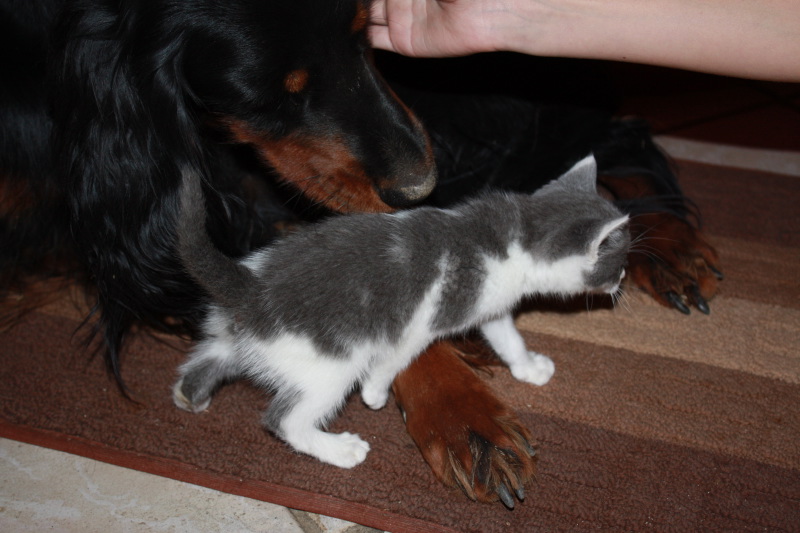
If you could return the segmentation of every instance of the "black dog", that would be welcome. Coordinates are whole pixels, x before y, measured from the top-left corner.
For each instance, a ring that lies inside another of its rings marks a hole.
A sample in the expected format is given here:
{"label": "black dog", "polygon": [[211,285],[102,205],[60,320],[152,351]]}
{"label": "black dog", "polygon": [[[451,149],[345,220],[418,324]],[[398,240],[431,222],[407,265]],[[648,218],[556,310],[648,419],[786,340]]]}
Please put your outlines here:
{"label": "black dog", "polygon": [[[94,330],[103,337],[111,370],[121,380],[119,361],[126,334],[138,323],[173,332],[192,332],[201,317],[203,294],[184,271],[174,251],[179,169],[188,165],[205,178],[211,237],[223,251],[235,257],[272,241],[284,223],[315,216],[321,206],[326,212],[387,211],[424,200],[435,187],[437,162],[442,181],[427,201],[445,205],[486,186],[532,190],[593,149],[604,172],[601,182],[631,212],[667,218],[678,249],[632,259],[631,275],[658,300],[687,311],[690,304],[704,311],[715,290],[715,253],[685,219],[689,211],[668,164],[639,123],[612,121],[606,113],[567,105],[543,106],[526,98],[463,93],[476,79],[473,63],[459,64],[461,75],[425,72],[425,65],[385,60],[382,68],[396,79],[395,89],[423,119],[431,136],[383,80],[373,64],[365,33],[368,9],[365,0],[247,0],[182,2],[165,0],[1,0],[0,11],[0,290],[4,294],[36,276],[79,278],[96,297]],[[519,490],[532,474],[533,457],[527,432],[486,388],[473,403],[483,408],[460,411],[459,428],[484,428],[468,434],[437,425],[438,399],[460,395],[458,390],[422,397],[414,385],[436,372],[453,373],[452,369],[430,370],[424,357],[395,388],[404,409],[418,399],[429,416],[421,426],[409,414],[409,429],[439,477],[481,500],[509,500],[507,487]],[[500,62],[503,73],[485,74],[494,90],[516,68]],[[438,385],[475,389],[467,372],[463,380]],[[452,455],[466,472],[435,460]],[[458,364],[441,355],[435,365]],[[421,445],[434,434],[435,444]]]}
{"label": "black dog", "polygon": [[[2,165],[6,214],[32,204],[49,203],[49,220],[36,216],[3,221],[4,258],[29,245],[31,238],[74,246],[79,261],[96,289],[101,326],[115,371],[124,334],[135,320],[161,326],[166,318],[195,323],[197,290],[172,254],[173,223],[180,166],[191,165],[211,183],[212,228],[218,241],[227,252],[238,255],[270,238],[271,215],[249,207],[246,177],[250,172],[239,145],[248,144],[285,181],[296,182],[305,195],[338,211],[398,208],[425,197],[435,185],[435,169],[427,138],[416,118],[390,93],[369,61],[365,30],[367,11],[363,2],[284,1],[182,2],[139,0],[6,2],[2,5],[3,133]],[[12,205],[7,196],[25,195]]]}

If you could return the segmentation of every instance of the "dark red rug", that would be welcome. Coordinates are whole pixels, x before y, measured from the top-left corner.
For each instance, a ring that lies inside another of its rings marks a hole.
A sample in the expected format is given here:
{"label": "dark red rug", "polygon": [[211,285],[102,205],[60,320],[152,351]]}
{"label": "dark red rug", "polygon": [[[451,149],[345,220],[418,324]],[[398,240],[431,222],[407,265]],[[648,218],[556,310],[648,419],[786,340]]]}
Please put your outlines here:
{"label": "dark red rug", "polygon": [[372,413],[354,397],[332,429],[355,431],[370,441],[373,450],[364,464],[352,470],[341,470],[295,454],[260,428],[259,417],[269,398],[243,382],[221,390],[208,412],[194,416],[172,406],[170,388],[185,345],[181,340],[138,335],[126,352],[124,373],[136,402],[124,399],[106,373],[101,359],[90,357],[75,334],[81,319],[66,299],[30,315],[14,328],[0,333],[0,435],[224,491],[336,517],[395,532],[446,531],[482,532],[509,531],[800,531],[800,235],[800,179],[683,162],[681,179],[688,194],[701,205],[708,233],[721,252],[726,279],[708,317],[697,313],[687,317],[661,307],[632,291],[622,308],[578,313],[528,312],[518,320],[531,347],[553,356],[558,369],[550,385],[538,388],[515,382],[504,369],[486,378],[505,400],[514,405],[540,445],[538,479],[515,510],[475,503],[437,483],[404,429],[401,415],[392,407]]}

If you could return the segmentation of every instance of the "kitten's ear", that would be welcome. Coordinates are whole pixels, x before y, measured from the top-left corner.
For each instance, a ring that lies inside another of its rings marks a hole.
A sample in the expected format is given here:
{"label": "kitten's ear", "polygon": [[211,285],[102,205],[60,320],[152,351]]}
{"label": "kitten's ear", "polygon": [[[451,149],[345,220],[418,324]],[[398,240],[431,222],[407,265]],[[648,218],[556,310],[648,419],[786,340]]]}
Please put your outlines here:
{"label": "kitten's ear", "polygon": [[555,181],[569,188],[591,192],[596,192],[597,166],[593,154],[589,154],[588,156],[578,162]]}
{"label": "kitten's ear", "polygon": [[599,249],[603,244],[616,230],[621,229],[629,222],[629,217],[627,214],[616,219],[609,221],[600,228],[592,242],[590,248],[590,254],[595,260],[599,255]]}

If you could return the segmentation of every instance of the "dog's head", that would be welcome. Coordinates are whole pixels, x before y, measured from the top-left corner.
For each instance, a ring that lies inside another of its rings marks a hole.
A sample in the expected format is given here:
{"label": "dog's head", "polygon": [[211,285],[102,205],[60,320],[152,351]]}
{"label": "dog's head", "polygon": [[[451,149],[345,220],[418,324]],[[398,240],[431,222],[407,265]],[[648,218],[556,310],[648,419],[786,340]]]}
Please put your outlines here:
{"label": "dog's head", "polygon": [[250,1],[239,0],[197,12],[191,31],[186,37],[182,60],[185,79],[196,102],[226,128],[233,142],[251,144],[285,181],[291,182],[312,199],[338,211],[383,211],[415,203],[429,195],[436,181],[434,161],[427,136],[417,119],[390,91],[373,66],[365,32],[369,8],[365,0],[272,0]]}

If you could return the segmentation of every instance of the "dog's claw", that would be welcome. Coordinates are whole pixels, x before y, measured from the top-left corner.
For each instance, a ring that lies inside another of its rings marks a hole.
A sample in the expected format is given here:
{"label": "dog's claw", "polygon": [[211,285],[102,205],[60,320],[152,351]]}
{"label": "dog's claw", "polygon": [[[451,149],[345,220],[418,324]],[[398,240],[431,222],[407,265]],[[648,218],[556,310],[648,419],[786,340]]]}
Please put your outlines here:
{"label": "dog's claw", "polygon": [[501,483],[497,488],[497,493],[501,501],[508,509],[513,510],[515,506],[515,502],[507,486]]}
{"label": "dog's claw", "polygon": [[532,445],[529,442],[525,441],[525,446],[528,453],[530,457],[535,457],[537,452],[536,448]]}
{"label": "dog's claw", "polygon": [[720,281],[724,280],[724,275],[721,271],[714,267],[709,265],[708,269],[709,268],[716,278],[716,279]]}
{"label": "dog's claw", "polygon": [[690,288],[690,295],[691,299],[698,310],[704,314],[709,315],[710,313],[710,309],[707,302],[700,293],[699,287],[695,285]]}
{"label": "dog's claw", "polygon": [[520,487],[514,491],[517,497],[520,501],[524,501],[525,497],[525,492],[523,487]]}
{"label": "dog's claw", "polygon": [[683,302],[681,298],[677,293],[670,291],[664,295],[667,300],[674,307],[683,314],[688,315],[691,313],[690,308]]}

